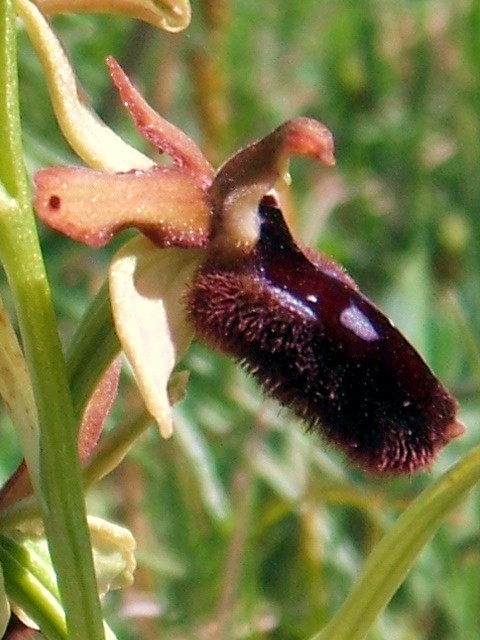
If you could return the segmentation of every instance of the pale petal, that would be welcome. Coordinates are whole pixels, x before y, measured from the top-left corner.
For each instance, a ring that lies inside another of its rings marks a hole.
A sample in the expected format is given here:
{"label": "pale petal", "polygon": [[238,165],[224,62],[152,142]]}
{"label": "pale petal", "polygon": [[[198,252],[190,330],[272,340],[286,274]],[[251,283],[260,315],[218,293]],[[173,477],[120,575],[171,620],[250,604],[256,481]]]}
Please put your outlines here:
{"label": "pale petal", "polygon": [[92,545],[98,588],[101,597],[113,589],[125,588],[133,583],[133,576],[136,566],[134,554],[136,545],[134,537],[129,530],[125,528],[100,518],[88,516],[88,523]]}
{"label": "pale petal", "polygon": [[177,32],[187,28],[191,18],[191,10],[188,0],[35,0],[38,7],[46,14],[71,13],[101,13],[118,14],[132,18],[142,20],[160,29],[171,32]]}
{"label": "pale petal", "polygon": [[34,206],[39,217],[49,226],[76,240],[95,247],[102,246],[119,230],[132,226],[139,229],[159,245],[170,246],[199,247],[205,244],[209,236],[210,214],[206,196],[193,177],[174,168],[158,167],[146,172],[136,171],[123,174],[108,174],[84,168],[65,167],[45,169],[37,172],[34,179],[37,191],[34,201]]}
{"label": "pale petal", "polygon": [[145,238],[138,237],[126,244],[115,256],[110,267],[110,294],[116,330],[125,353],[131,365],[147,409],[158,423],[161,435],[168,438],[172,433],[173,425],[171,403],[168,396],[167,385],[173,369],[188,347],[192,338],[192,328],[187,324],[183,302],[185,288],[203,257],[203,251],[184,250],[175,248],[160,250]]}
{"label": "pale petal", "polygon": [[44,68],[52,102],[58,122],[66,139],[77,154],[91,167],[111,172],[126,171],[135,168],[146,170],[155,164],[152,160],[128,145],[102,122],[87,103],[79,87],[74,73],[64,50],[46,19],[35,5],[28,0],[17,0],[17,10],[23,21]]}
{"label": "pale petal", "polygon": [[120,97],[125,107],[129,112],[138,130],[149,142],[168,155],[177,167],[191,173],[204,186],[209,186],[214,174],[214,170],[194,141],[189,138],[185,133],[163,118],[153,110],[134,87],[114,58],[108,57],[107,62],[112,80],[119,91]]}

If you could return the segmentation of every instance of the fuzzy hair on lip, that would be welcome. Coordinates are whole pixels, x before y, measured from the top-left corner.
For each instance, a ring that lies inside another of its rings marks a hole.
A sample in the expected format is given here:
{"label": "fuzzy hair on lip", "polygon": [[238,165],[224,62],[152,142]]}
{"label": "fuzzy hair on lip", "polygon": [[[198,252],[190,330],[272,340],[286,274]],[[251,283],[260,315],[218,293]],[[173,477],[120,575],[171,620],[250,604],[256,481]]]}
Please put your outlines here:
{"label": "fuzzy hair on lip", "polygon": [[261,226],[260,238],[254,250],[233,265],[219,263],[213,254],[200,268],[187,295],[187,309],[199,338],[206,343],[234,357],[258,380],[267,394],[292,410],[327,441],[341,448],[349,460],[370,473],[385,474],[411,473],[430,465],[441,448],[464,430],[456,418],[456,403],[415,350],[377,307],[364,296],[341,267],[317,254],[302,251],[292,238],[280,211],[266,198],[259,207]]}

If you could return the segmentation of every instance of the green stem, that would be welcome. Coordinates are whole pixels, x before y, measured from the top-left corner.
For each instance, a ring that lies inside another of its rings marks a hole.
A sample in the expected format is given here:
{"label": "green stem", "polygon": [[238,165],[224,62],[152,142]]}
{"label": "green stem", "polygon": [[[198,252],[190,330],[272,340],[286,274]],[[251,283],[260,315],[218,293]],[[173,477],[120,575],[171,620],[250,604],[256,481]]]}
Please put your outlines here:
{"label": "green stem", "polygon": [[97,591],[85,512],[80,469],[77,457],[74,413],[47,279],[40,251],[24,167],[19,113],[16,59],[16,26],[13,0],[3,0],[0,4],[0,139],[3,143],[0,158],[0,181],[3,185],[3,193],[16,202],[16,207],[3,208],[0,218],[0,255],[14,297],[25,353],[31,376],[40,425],[39,477],[32,479],[43,516],[51,555],[67,620],[68,637],[74,640],[96,640],[104,637],[102,616]]}
{"label": "green stem", "polygon": [[401,584],[419,553],[435,532],[450,511],[458,505],[468,492],[480,479],[480,446],[475,448],[431,486],[424,491],[403,513],[392,528],[375,548],[367,560],[357,583],[341,607],[323,630],[310,640],[362,640]]}

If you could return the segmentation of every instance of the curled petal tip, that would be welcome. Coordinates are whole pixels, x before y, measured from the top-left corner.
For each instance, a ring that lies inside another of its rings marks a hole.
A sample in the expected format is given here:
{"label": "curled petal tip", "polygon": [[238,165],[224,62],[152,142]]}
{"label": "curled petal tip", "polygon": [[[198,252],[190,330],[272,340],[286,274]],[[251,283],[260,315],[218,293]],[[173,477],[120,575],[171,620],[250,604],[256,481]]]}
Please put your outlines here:
{"label": "curled petal tip", "polygon": [[188,0],[36,0],[36,4],[44,14],[50,15],[54,14],[77,13],[101,13],[121,15],[141,20],[157,28],[170,32],[178,32],[183,30],[189,25],[191,17],[191,9]]}
{"label": "curled petal tip", "polygon": [[288,161],[291,156],[304,156],[317,160],[328,166],[334,166],[334,143],[332,134],[324,125],[313,119],[304,117],[287,121],[265,137],[246,147],[230,158],[218,171],[209,191],[214,216],[213,221],[213,233],[216,239],[215,246],[217,251],[239,251],[245,254],[250,252],[257,242],[259,233],[258,206],[262,199],[288,173]]}
{"label": "curled petal tip", "polygon": [[302,117],[288,121],[279,127],[272,135],[278,138],[277,144],[283,151],[286,155],[294,155],[310,157],[319,161],[328,166],[335,166],[334,149],[334,142],[333,135],[325,125],[311,118]]}
{"label": "curled petal tip", "polygon": [[255,376],[269,395],[291,409],[315,431],[343,450],[349,460],[370,473],[391,475],[408,474],[430,467],[436,455],[451,439],[460,435],[465,428],[456,418],[457,404],[418,354],[386,316],[367,299],[339,266],[312,252],[304,253],[294,240],[278,208],[266,197],[259,206],[259,238],[253,250],[231,262],[219,261],[216,255],[198,271],[187,296],[189,316],[199,339],[233,357]]}

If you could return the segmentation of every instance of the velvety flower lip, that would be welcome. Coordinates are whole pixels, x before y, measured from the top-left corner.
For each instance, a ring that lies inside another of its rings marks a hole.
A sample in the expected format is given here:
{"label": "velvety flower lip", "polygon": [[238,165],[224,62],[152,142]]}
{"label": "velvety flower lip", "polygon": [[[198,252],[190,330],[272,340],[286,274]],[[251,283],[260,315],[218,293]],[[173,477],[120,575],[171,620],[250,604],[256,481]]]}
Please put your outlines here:
{"label": "velvety flower lip", "polygon": [[341,267],[317,254],[303,251],[294,240],[274,199],[267,196],[259,204],[259,238],[249,251],[235,251],[235,260],[226,260],[223,253],[219,256],[213,239],[208,257],[198,271],[187,295],[187,307],[198,338],[208,345],[233,357],[253,375],[269,395],[291,410],[327,441],[339,447],[351,462],[373,474],[396,474],[411,473],[430,466],[438,453],[450,440],[462,434],[465,429],[457,418],[456,402],[414,349],[385,316],[363,295]]}

